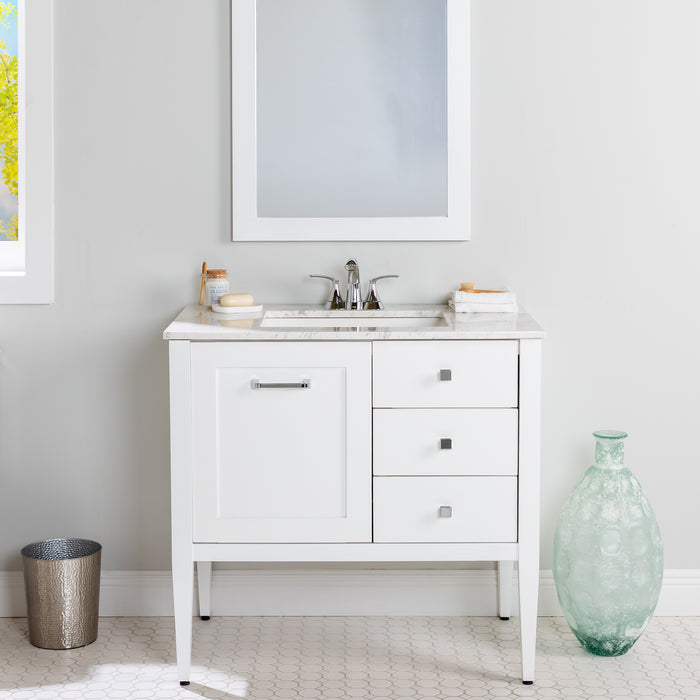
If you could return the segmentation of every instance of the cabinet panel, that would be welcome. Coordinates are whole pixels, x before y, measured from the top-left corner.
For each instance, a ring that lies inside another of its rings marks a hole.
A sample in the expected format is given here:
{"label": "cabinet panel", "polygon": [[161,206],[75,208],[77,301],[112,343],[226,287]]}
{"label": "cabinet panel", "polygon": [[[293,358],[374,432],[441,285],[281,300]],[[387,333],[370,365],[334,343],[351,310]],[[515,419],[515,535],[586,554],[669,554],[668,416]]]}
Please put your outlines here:
{"label": "cabinet panel", "polygon": [[465,407],[516,407],[518,403],[518,341],[513,341],[383,341],[374,343],[373,357],[374,365],[374,407]]}
{"label": "cabinet panel", "polygon": [[[374,542],[517,542],[517,477],[374,477]],[[449,510],[441,513],[441,507]]]}
{"label": "cabinet panel", "polygon": [[518,463],[518,409],[375,409],[373,416],[373,473],[379,475],[517,475]]}
{"label": "cabinet panel", "polygon": [[368,343],[239,344],[193,343],[192,358],[194,493],[194,540],[198,542],[291,542],[370,541],[370,351]]}

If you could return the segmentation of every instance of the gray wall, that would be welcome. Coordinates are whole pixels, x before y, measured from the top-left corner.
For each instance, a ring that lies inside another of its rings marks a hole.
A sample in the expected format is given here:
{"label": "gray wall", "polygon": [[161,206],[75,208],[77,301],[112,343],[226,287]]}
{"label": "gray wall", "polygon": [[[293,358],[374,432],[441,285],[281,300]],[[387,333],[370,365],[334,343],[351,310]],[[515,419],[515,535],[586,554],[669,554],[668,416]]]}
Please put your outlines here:
{"label": "gray wall", "polygon": [[343,260],[356,255],[365,276],[396,272],[402,277],[384,285],[387,302],[440,302],[462,280],[509,285],[548,332],[544,351],[542,485],[542,568],[551,568],[551,545],[557,514],[565,496],[592,459],[592,430],[601,427],[628,429],[628,461],[653,501],[665,538],[667,568],[700,568],[700,551],[695,544],[700,486],[697,396],[700,392],[698,300],[700,156],[700,4],[693,0],[473,0],[473,39],[473,241],[464,243],[230,243],[227,0],[121,0],[117,2],[62,0],[56,3],[56,292],[53,306],[0,306],[0,570],[18,569],[21,544],[53,536],[86,536],[103,542],[105,569],[169,568],[169,513],[167,351],[161,331],[182,306],[197,299],[200,262],[228,268],[233,287],[267,303],[321,303],[326,287],[305,277],[311,272],[341,274]]}

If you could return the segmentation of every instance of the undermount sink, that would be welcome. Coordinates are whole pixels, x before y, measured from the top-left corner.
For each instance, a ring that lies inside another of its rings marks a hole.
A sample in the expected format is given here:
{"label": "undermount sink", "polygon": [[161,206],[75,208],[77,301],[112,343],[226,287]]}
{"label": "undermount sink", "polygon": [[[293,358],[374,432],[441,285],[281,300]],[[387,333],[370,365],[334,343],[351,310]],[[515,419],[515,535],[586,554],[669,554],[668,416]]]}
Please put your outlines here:
{"label": "undermount sink", "polygon": [[273,312],[267,312],[261,322],[259,327],[292,328],[408,328],[420,328],[446,326],[446,321],[442,313],[437,312],[433,315],[400,315],[395,312],[359,311],[337,311],[325,311],[315,315]]}

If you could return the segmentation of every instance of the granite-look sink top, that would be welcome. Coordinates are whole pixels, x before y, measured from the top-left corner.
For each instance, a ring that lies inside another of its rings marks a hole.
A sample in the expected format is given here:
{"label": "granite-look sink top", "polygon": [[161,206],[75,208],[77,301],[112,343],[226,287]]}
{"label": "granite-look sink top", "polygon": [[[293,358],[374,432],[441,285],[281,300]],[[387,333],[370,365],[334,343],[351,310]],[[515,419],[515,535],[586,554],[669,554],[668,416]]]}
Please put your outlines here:
{"label": "granite-look sink top", "polygon": [[437,312],[433,315],[409,315],[401,314],[395,311],[364,311],[324,310],[324,313],[318,313],[311,315],[307,312],[296,313],[272,311],[266,312],[260,324],[260,328],[414,328],[422,328],[442,326],[447,326],[446,320],[443,313]]}
{"label": "granite-look sink top", "polygon": [[184,308],[164,332],[164,339],[172,340],[214,341],[219,340],[325,340],[405,340],[542,338],[544,333],[537,323],[522,310],[518,313],[455,313],[444,304],[428,305],[387,305],[383,311],[327,310],[320,306],[266,305],[262,311],[232,315],[217,313],[206,307],[192,305]]}

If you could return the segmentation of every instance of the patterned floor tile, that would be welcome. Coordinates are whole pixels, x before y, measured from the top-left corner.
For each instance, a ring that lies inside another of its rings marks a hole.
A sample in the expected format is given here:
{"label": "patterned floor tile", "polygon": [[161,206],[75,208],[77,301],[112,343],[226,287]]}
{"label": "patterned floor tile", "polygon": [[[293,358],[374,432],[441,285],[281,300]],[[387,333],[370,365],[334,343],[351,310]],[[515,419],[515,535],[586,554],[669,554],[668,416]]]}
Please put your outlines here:
{"label": "patterned floor tile", "polygon": [[557,698],[561,700],[642,700],[646,698],[700,699],[700,618],[655,618],[633,649],[623,657],[599,658],[583,651],[562,618],[539,619],[536,682],[531,686],[521,685],[517,619],[467,618],[330,617],[326,618],[214,618],[206,623],[195,618],[191,683],[187,688],[178,686],[174,664],[173,618],[101,618],[97,642],[79,649],[60,651],[37,649],[29,644],[25,619],[0,619],[0,699],[188,698],[323,700],[337,699],[444,700],[455,698]]}

